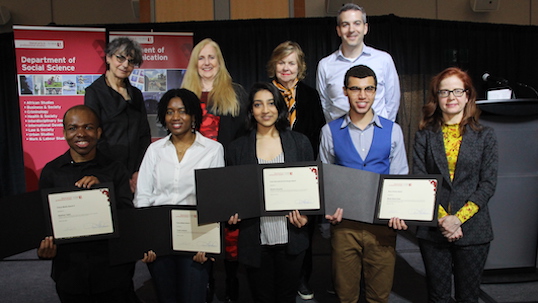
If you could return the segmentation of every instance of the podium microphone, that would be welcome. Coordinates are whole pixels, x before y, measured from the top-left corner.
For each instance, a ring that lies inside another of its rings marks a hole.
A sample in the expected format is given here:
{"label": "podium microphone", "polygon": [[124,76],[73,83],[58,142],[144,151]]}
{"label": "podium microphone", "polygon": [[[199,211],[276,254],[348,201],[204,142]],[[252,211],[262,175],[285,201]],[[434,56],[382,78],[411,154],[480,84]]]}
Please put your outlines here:
{"label": "podium microphone", "polygon": [[[497,77],[493,77],[488,73],[487,72],[483,74],[482,79],[485,82],[491,81],[497,83],[497,84],[506,86],[510,87],[509,85],[509,81],[505,79]],[[538,91],[531,86],[523,83],[518,82],[514,83],[519,86],[527,88],[533,91],[533,92],[538,98]]]}
{"label": "podium microphone", "polygon": [[487,72],[482,75],[482,80],[485,82],[491,81],[495,82],[500,85],[508,85],[509,81],[503,78],[495,77],[492,76]]}

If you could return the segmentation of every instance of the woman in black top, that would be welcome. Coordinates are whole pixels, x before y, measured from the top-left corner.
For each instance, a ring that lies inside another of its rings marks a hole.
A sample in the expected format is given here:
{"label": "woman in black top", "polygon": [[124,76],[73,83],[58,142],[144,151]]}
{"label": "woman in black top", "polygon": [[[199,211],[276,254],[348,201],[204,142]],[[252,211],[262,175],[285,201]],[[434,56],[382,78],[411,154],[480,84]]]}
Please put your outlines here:
{"label": "woman in black top", "polygon": [[[296,210],[291,212],[286,216],[274,216],[242,220],[238,225],[239,229],[238,254],[239,262],[246,266],[251,292],[255,302],[295,302],[296,292],[298,286],[303,258],[309,242],[306,228],[301,228],[308,222],[308,218]],[[253,86],[249,96],[248,120],[250,132],[246,135],[232,142],[225,152],[227,165],[274,163],[310,161],[314,159],[310,143],[304,135],[290,130],[287,115],[287,107],[281,95],[275,87],[269,83],[258,83]],[[237,213],[228,223],[237,224],[239,219]]]}
{"label": "woman in black top", "polygon": [[101,151],[113,159],[124,164],[131,175],[130,186],[134,193],[139,168],[145,152],[151,141],[151,136],[142,91],[132,86],[128,78],[131,74],[135,67],[139,67],[143,62],[142,57],[143,53],[139,44],[131,39],[121,37],[110,42],[105,51],[106,55],[107,71],[86,89],[84,103],[98,114],[102,122],[103,133],[98,146]]}

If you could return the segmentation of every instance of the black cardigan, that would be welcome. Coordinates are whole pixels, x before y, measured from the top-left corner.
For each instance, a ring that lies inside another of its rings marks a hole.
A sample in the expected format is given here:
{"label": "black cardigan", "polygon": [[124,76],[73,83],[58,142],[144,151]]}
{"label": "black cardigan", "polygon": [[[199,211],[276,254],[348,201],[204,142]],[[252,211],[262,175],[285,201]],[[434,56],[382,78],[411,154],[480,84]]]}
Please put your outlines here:
{"label": "black cardigan", "polygon": [[325,124],[325,118],[323,112],[319,95],[315,89],[307,85],[302,82],[298,82],[296,90],[296,94],[295,98],[297,106],[296,111],[296,121],[293,130],[303,134],[308,137],[309,141],[310,141],[314,152],[314,156],[317,157],[319,150],[320,135],[321,129]]}
{"label": "black cardigan", "polygon": [[[238,256],[239,262],[249,266],[259,267],[261,262],[260,222],[259,218],[242,220],[239,225]],[[280,133],[285,162],[293,162],[314,161],[313,152],[309,141],[305,135],[292,131],[284,131]],[[235,165],[254,164],[258,163],[256,156],[256,131],[254,130],[245,136],[241,137],[234,141],[227,147],[226,154],[226,161],[229,166]],[[287,247],[287,254],[296,255],[307,249],[309,245],[308,234],[306,228],[298,228],[288,222],[288,231],[289,237]]]}
{"label": "black cardigan", "polygon": [[86,88],[84,101],[86,105],[94,110],[99,116],[103,132],[98,144],[99,150],[109,157],[124,164],[131,174],[139,169],[141,163],[146,150],[151,142],[151,135],[143,96],[140,90],[132,86],[127,78],[124,82],[131,100],[127,101],[121,95],[106,84],[105,74],[103,75]]}

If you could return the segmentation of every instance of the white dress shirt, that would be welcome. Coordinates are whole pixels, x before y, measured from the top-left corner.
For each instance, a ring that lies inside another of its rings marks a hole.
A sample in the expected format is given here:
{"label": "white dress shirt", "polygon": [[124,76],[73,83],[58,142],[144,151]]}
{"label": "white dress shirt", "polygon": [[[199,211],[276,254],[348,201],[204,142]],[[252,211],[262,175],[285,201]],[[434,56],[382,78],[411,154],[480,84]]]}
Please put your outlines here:
{"label": "white dress shirt", "polygon": [[175,148],[170,139],[171,135],[161,139],[153,143],[148,147],[140,168],[138,178],[134,202],[135,207],[142,207],[164,205],[196,205],[195,178],[194,170],[199,169],[219,167],[224,167],[224,151],[223,147],[220,143],[205,137],[196,131],[196,137],[194,142],[186,151],[180,163]]}

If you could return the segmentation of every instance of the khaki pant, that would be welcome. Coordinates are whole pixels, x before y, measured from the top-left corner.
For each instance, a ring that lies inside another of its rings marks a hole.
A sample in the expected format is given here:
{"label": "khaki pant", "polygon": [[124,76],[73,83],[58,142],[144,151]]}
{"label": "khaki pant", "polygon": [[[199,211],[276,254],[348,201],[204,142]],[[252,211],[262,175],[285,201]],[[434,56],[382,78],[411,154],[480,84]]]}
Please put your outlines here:
{"label": "khaki pant", "polygon": [[367,302],[387,302],[391,291],[394,273],[395,257],[395,246],[396,232],[387,226],[370,224],[347,220],[343,220],[340,224],[332,227],[332,264],[335,290],[341,303],[354,303],[358,301],[360,290],[361,270],[364,276],[365,292]]}

